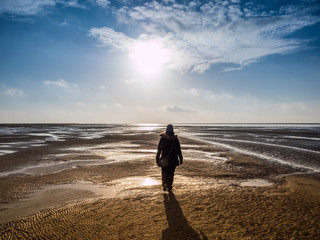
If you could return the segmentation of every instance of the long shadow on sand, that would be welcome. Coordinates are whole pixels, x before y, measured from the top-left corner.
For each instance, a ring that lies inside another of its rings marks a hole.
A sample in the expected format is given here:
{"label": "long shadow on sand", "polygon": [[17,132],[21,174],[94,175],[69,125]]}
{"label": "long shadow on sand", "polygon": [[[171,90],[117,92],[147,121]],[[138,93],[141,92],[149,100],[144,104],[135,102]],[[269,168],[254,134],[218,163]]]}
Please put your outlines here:
{"label": "long shadow on sand", "polygon": [[195,240],[202,240],[209,239],[202,233],[199,235],[191,226],[190,227],[184,215],[180,206],[173,193],[171,191],[171,193],[163,195],[164,199],[164,204],[165,206],[167,219],[169,228],[166,229],[162,231],[162,239],[165,240],[173,240],[171,239],[180,240],[186,240],[190,239]]}

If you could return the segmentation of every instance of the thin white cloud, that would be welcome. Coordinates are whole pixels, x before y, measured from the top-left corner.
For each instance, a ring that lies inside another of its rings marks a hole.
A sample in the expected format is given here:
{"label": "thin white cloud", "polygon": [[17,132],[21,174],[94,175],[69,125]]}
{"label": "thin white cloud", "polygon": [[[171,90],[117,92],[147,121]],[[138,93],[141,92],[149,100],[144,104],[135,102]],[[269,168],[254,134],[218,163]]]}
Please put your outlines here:
{"label": "thin white cloud", "polygon": [[[276,109],[286,112],[290,111],[297,112],[302,112],[309,111],[313,108],[310,106],[314,105],[314,102],[281,102],[283,103],[278,103],[274,105]],[[320,107],[317,108],[320,109]]]}
{"label": "thin white cloud", "polygon": [[85,107],[88,105],[85,103],[81,102],[77,102],[73,104],[77,107],[82,107],[80,108]]}
{"label": "thin white cloud", "polygon": [[131,79],[125,80],[125,83],[129,85],[143,85],[146,83],[144,81],[140,79],[133,78]]}
{"label": "thin white cloud", "polygon": [[[239,70],[243,67],[271,54],[286,54],[300,49],[307,41],[287,37],[288,35],[307,26],[320,22],[320,17],[312,14],[313,9],[300,6],[289,5],[281,8],[277,11],[273,10],[268,11],[260,9],[256,6],[250,8],[250,5],[241,6],[239,1],[218,0],[213,2],[192,1],[183,3],[174,3],[170,1],[152,1],[140,6],[130,7],[126,6],[115,11],[118,21],[124,24],[142,28],[138,30],[144,32],[143,36],[147,39],[161,41],[172,54],[171,60],[166,67],[182,72],[196,72],[201,73],[209,69],[212,65],[220,63],[231,63],[240,66],[230,70]],[[129,37],[124,34],[105,27],[91,29],[90,35],[98,38],[100,43],[118,50],[129,51],[131,42],[139,39],[139,37],[135,39]]]}
{"label": "thin white cloud", "polygon": [[0,14],[3,13],[15,15],[29,16],[42,14],[47,13],[49,9],[56,6],[57,5],[61,5],[66,7],[70,7],[85,8],[85,6],[78,3],[78,0],[24,0],[1,0],[0,3]]}
{"label": "thin white cloud", "polygon": [[106,0],[88,0],[91,2],[103,8],[107,8],[110,4],[110,1]]}
{"label": "thin white cloud", "polygon": [[202,93],[205,92],[195,88],[190,88],[192,89],[183,89],[184,92],[190,95],[194,96],[198,96]]}
{"label": "thin white cloud", "polygon": [[70,23],[65,20],[64,22],[60,23],[60,26],[70,26]]}
{"label": "thin white cloud", "polygon": [[196,111],[192,109],[187,107],[174,105],[166,105],[162,107],[163,110],[167,112],[194,112]]}
{"label": "thin white cloud", "polygon": [[[52,8],[59,6],[76,8],[80,8],[87,9],[86,2],[76,0],[0,0],[0,14],[7,14],[21,16],[33,16],[38,15],[45,14],[49,13]],[[110,3],[108,0],[87,0],[89,3],[97,5],[104,8],[108,7]]]}
{"label": "thin white cloud", "polygon": [[124,109],[125,108],[124,105],[123,105],[120,103],[115,103],[113,106],[118,109]]}
{"label": "thin white cloud", "polygon": [[2,0],[0,3],[0,13],[5,13],[17,15],[25,15],[23,16],[30,15],[36,15],[45,10],[45,8],[55,6],[56,2],[55,0]]}
{"label": "thin white cloud", "polygon": [[98,105],[100,106],[99,107],[106,110],[115,111],[119,111],[125,109],[125,106],[120,103],[116,103],[108,104],[102,103]]}
{"label": "thin white cloud", "polygon": [[48,80],[43,82],[43,84],[48,86],[50,85],[57,86],[65,88],[74,87],[72,88],[76,88],[79,86],[76,84],[70,83],[66,81],[63,79],[58,79],[54,81]]}
{"label": "thin white cloud", "polygon": [[104,46],[109,46],[117,50],[121,50],[125,51],[131,48],[131,47],[134,42],[134,40],[128,37],[123,33],[114,31],[113,29],[105,27],[101,27],[103,28],[92,28],[89,35],[97,38],[103,47]]}
{"label": "thin white cloud", "polygon": [[243,70],[243,67],[236,67],[232,68],[226,68],[222,71],[225,72],[234,71],[238,71]]}
{"label": "thin white cloud", "polygon": [[83,8],[87,8],[85,6],[79,3],[79,0],[56,0],[56,3],[59,4],[60,4],[67,7]]}
{"label": "thin white cloud", "polygon": [[98,105],[101,107],[99,108],[108,109],[111,107],[109,105],[103,104]]}
{"label": "thin white cloud", "polygon": [[8,88],[7,89],[1,90],[0,89],[0,93],[10,96],[20,96],[24,95],[23,91],[22,89]]}
{"label": "thin white cloud", "polygon": [[227,93],[215,94],[214,93],[210,91],[202,90],[194,88],[190,88],[192,89],[183,89],[184,93],[185,93],[192,96],[199,97],[208,101],[212,101],[225,100],[234,99],[234,95],[233,97],[232,95]]}

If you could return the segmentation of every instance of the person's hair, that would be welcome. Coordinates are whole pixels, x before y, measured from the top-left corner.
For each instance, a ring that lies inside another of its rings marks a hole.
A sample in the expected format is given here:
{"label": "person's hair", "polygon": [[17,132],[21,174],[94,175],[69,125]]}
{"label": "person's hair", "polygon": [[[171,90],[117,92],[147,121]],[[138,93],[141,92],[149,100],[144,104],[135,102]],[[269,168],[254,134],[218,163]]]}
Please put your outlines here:
{"label": "person's hair", "polygon": [[168,124],[166,130],[166,134],[170,135],[171,136],[175,135],[174,134],[173,125],[172,124]]}

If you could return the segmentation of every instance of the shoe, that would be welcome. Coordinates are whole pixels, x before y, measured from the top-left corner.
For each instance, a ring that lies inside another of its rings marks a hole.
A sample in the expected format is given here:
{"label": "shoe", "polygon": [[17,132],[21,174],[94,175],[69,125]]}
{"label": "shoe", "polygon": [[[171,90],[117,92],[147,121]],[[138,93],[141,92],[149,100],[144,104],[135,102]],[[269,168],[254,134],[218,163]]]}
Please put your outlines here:
{"label": "shoe", "polygon": [[163,191],[166,191],[167,189],[167,184],[164,184],[163,187]]}

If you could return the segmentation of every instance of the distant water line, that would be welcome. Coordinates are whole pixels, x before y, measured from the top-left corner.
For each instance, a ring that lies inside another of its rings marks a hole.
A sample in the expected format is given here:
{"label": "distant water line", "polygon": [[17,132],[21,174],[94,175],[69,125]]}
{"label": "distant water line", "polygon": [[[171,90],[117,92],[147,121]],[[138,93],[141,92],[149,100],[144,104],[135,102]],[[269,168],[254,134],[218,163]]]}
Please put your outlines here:
{"label": "distant water line", "polygon": [[227,149],[239,153],[256,157],[264,160],[276,162],[303,170],[315,172],[320,172],[320,124],[266,124],[234,124],[230,125],[212,124],[210,125],[196,125],[182,126],[182,136],[194,139],[202,142],[206,144],[212,145]]}
{"label": "distant water line", "polygon": [[[320,171],[320,124],[174,124],[175,133],[183,137],[189,138],[201,141],[206,144],[218,146],[229,150],[267,160],[289,165],[295,168],[304,169],[310,171]],[[10,154],[25,148],[46,146],[49,142],[62,141],[66,141],[69,139],[95,139],[105,137],[109,135],[128,135],[153,134],[157,136],[165,129],[166,124],[57,124],[31,124],[10,125],[0,124],[0,155]]]}

